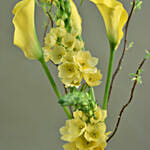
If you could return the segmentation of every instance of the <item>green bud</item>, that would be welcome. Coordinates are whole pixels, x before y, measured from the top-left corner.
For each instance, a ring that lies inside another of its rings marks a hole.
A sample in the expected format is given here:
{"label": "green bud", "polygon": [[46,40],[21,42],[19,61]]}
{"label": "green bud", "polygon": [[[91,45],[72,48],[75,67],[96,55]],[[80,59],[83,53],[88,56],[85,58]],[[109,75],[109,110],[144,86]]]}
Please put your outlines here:
{"label": "green bud", "polygon": [[68,0],[64,2],[64,4],[65,10],[67,14],[71,14],[70,3]]}

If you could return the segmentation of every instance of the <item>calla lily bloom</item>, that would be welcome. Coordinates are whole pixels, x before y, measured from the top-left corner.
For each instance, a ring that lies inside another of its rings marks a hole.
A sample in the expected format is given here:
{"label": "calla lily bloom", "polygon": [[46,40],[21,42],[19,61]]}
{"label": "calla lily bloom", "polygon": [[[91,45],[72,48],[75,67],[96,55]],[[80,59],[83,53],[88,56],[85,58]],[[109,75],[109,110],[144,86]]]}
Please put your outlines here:
{"label": "calla lily bloom", "polygon": [[32,59],[39,59],[41,58],[43,54],[42,55],[42,50],[37,37],[35,29],[34,17],[35,7],[35,0],[23,0],[19,2],[18,2],[14,8],[13,10],[13,14],[15,15],[13,19],[13,23],[15,27],[14,38],[14,44],[23,50],[24,53],[27,58]]}
{"label": "calla lily bloom", "polygon": [[126,10],[124,8],[122,4],[116,0],[90,0],[94,3],[95,3],[99,10],[104,20],[106,28],[107,34],[111,47],[113,47],[113,49],[117,49],[123,36],[123,31],[122,31],[125,24],[128,18],[128,14]]}
{"label": "calla lily bloom", "polygon": [[76,6],[73,1],[74,0],[70,0],[71,14],[72,26],[74,29],[75,30],[79,33],[77,34],[81,34],[82,30],[81,32],[82,29],[82,25],[81,27],[82,21],[82,20],[80,16]]}

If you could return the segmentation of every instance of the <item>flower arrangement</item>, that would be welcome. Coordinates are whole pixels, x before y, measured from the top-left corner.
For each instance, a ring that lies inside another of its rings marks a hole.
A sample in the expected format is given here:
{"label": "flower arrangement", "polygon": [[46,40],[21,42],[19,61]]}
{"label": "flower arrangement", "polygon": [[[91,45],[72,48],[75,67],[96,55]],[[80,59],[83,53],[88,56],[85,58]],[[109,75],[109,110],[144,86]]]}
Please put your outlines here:
{"label": "flower arrangement", "polygon": [[[100,85],[102,81],[102,74],[99,68],[97,68],[98,58],[91,55],[90,51],[86,50],[84,41],[82,37],[82,20],[75,4],[73,0],[22,0],[16,4],[13,10],[14,17],[13,22],[15,28],[14,37],[14,44],[22,49],[25,55],[28,59],[37,60],[40,62],[58,99],[58,103],[62,106],[67,117],[65,126],[60,128],[61,139],[68,142],[62,146],[66,150],[103,150],[106,148],[107,144],[115,135],[119,126],[123,112],[132,101],[135,89],[137,84],[142,82],[141,77],[141,69],[146,61],[150,58],[150,51],[147,50],[144,58],[137,69],[136,73],[131,74],[133,82],[134,82],[128,102],[123,106],[120,112],[116,126],[114,131],[107,131],[106,121],[107,117],[108,106],[114,81],[120,69],[126,50],[132,47],[134,43],[130,43],[127,48],[127,36],[129,24],[135,11],[141,8],[142,1],[138,0],[133,0],[131,4],[131,11],[128,13],[121,2],[114,0],[90,0],[91,4],[95,4],[103,18],[105,24],[107,37],[110,45],[110,52],[107,76],[105,87],[104,97],[102,106],[99,106],[94,93],[94,87]],[[37,37],[35,23],[35,5],[41,8],[48,19],[48,22],[45,28],[43,43],[42,47]],[[47,66],[47,62],[50,62],[57,67],[58,75],[59,79],[64,87],[65,91],[65,95],[61,95],[52,75]],[[123,38],[124,38],[124,45],[122,54],[114,74],[112,74],[112,68],[114,60],[114,56]]]}

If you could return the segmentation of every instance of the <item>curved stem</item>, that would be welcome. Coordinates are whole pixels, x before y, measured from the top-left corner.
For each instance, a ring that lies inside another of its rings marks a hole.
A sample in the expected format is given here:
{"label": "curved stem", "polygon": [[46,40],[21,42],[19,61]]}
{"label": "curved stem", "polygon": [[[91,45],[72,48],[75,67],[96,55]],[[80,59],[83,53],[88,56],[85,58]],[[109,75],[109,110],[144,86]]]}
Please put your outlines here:
{"label": "curved stem", "polygon": [[112,64],[113,66],[114,53],[115,51],[111,46],[110,51],[109,63],[108,68],[107,79],[106,83],[104,96],[103,105],[103,109],[107,109],[108,98],[110,86],[112,73]]}
{"label": "curved stem", "polygon": [[[47,65],[44,60],[43,57],[39,60],[46,74],[53,89],[58,99],[60,99],[61,95],[59,92],[54,80],[47,66]],[[70,113],[68,108],[67,107],[63,107],[64,110],[68,118],[71,119],[72,117],[72,115]]]}

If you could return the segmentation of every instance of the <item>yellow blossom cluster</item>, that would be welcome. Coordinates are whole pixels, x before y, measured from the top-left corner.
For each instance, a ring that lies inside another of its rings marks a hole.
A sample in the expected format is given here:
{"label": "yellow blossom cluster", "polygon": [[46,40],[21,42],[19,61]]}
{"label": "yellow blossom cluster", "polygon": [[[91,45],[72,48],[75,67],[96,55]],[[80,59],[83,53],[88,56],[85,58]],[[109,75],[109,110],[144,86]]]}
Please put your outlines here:
{"label": "yellow blossom cluster", "polygon": [[70,30],[74,33],[70,32],[70,33],[66,31],[64,21],[60,19],[56,22],[57,27],[51,29],[49,33],[46,35],[45,40],[45,44],[43,48],[44,55],[45,59],[45,61],[47,61],[51,60],[53,63],[58,65],[59,74],[58,74],[61,79],[61,80],[66,87],[71,86],[80,86],[81,82],[83,78],[89,86],[98,86],[102,77],[102,75],[99,70],[95,67],[97,65],[98,61],[97,57],[92,57],[89,51],[83,51],[84,43],[83,41],[78,38],[78,34],[77,30]]}
{"label": "yellow blossom cluster", "polygon": [[61,139],[65,141],[70,142],[68,143],[63,145],[63,148],[66,150],[104,150],[107,144],[106,141],[108,138],[109,131],[107,134],[106,131],[106,126],[104,120],[106,119],[107,115],[107,114],[106,110],[103,110],[99,108],[101,107],[97,107],[95,111],[94,115],[92,118],[88,118],[83,112],[78,110],[74,112],[74,118],[66,121],[66,126],[61,128],[60,131],[60,132],[62,135]]}

